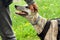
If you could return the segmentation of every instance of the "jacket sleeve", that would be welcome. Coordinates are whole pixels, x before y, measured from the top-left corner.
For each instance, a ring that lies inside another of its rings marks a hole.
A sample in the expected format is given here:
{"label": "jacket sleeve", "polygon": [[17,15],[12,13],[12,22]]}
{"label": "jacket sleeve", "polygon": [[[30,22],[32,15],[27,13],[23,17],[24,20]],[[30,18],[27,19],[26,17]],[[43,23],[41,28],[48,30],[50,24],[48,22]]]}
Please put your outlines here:
{"label": "jacket sleeve", "polygon": [[32,0],[25,0],[28,5],[30,5],[34,3],[34,1]]}

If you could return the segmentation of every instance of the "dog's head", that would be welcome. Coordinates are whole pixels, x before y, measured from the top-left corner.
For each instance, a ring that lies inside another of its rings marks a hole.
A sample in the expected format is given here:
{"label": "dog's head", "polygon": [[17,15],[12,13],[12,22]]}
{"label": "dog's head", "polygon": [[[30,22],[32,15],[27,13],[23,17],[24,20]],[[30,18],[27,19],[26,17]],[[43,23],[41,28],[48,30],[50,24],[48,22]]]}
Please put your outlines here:
{"label": "dog's head", "polygon": [[28,6],[19,6],[15,5],[16,10],[18,11],[15,13],[26,18],[35,16],[37,13],[34,12],[34,13],[30,10]]}
{"label": "dog's head", "polygon": [[15,5],[16,10],[18,11],[15,13],[21,16],[26,18],[27,19],[33,24],[35,23],[38,17],[38,13],[36,12],[32,12],[29,8],[28,6],[19,6]]}

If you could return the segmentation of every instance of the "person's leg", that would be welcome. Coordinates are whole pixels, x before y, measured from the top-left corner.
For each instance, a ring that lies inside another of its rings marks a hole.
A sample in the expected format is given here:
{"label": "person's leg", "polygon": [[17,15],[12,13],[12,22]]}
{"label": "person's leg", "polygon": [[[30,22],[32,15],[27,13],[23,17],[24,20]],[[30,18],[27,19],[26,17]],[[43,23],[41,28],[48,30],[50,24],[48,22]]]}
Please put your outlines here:
{"label": "person's leg", "polygon": [[5,7],[1,8],[0,9],[0,31],[1,33],[0,34],[2,38],[2,40],[16,40],[16,39],[13,32],[11,27],[12,25],[12,23],[9,15],[10,11],[9,13],[9,7],[3,8]]}

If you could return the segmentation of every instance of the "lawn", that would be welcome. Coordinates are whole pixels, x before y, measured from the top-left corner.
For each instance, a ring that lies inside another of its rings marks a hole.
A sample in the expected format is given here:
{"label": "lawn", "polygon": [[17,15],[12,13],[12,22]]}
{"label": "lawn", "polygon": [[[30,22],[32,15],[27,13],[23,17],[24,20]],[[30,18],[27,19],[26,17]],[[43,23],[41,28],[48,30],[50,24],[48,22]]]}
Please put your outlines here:
{"label": "lawn", "polygon": [[[20,16],[15,14],[15,10],[16,11],[14,7],[14,5],[25,5],[26,4],[23,0],[19,2],[14,2],[10,5],[11,17],[13,25],[12,26],[17,39],[18,40],[39,40],[39,39],[36,32],[33,27],[29,22],[29,21],[24,18]],[[60,18],[60,14],[59,16],[60,12],[60,0],[35,0],[35,1],[38,6],[38,10],[40,15],[43,17],[47,18],[47,19]]]}

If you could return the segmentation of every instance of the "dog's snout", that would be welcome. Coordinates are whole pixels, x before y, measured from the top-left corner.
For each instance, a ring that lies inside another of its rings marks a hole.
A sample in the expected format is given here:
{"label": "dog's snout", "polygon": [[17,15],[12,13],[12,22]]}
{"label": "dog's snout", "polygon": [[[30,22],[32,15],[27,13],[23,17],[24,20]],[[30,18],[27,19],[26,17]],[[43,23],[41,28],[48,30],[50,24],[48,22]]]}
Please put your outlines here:
{"label": "dog's snout", "polygon": [[15,5],[15,8],[17,8],[17,5]]}

